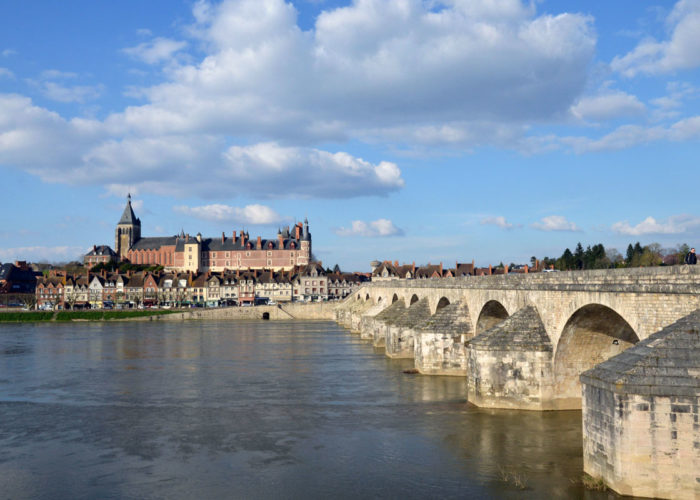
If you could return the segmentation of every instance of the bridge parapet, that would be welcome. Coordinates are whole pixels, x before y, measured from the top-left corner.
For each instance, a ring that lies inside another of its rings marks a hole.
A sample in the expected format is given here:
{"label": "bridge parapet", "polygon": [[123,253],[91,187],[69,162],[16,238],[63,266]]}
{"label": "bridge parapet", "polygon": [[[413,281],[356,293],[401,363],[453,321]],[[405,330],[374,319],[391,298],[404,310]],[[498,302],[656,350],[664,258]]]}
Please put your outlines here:
{"label": "bridge parapet", "polygon": [[666,267],[613,269],[585,271],[549,272],[450,278],[428,279],[392,280],[369,283],[363,286],[371,290],[382,289],[432,288],[455,289],[529,290],[566,291],[589,291],[635,293],[696,294],[700,293],[700,266],[664,266]]}

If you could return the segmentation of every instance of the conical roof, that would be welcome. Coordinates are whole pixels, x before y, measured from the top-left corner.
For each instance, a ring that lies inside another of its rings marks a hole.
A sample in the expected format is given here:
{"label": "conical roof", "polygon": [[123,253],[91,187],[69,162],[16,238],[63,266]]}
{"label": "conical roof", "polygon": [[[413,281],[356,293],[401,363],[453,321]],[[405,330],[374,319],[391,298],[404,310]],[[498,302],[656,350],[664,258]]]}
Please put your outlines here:
{"label": "conical roof", "polygon": [[488,350],[504,350],[511,351],[515,350],[540,351],[552,351],[552,345],[537,310],[534,306],[526,306],[492,328],[470,340],[469,344],[479,349]]}
{"label": "conical roof", "polygon": [[424,298],[411,305],[406,309],[405,307],[400,314],[386,320],[386,323],[402,327],[413,327],[418,324],[423,322],[430,317],[430,310],[427,298]]}
{"label": "conical roof", "polygon": [[459,301],[450,304],[440,309],[432,316],[415,327],[422,331],[431,332],[445,333],[454,337],[462,334],[467,335],[472,333],[471,323],[466,303]]}
{"label": "conical roof", "polygon": [[618,393],[629,393],[653,396],[687,396],[696,397],[700,396],[700,309],[668,326],[632,347],[585,372],[581,376],[581,381],[585,384],[606,389]]}
{"label": "conical roof", "polygon": [[130,194],[127,199],[127,204],[119,221],[118,224],[135,224],[139,222],[138,218],[134,214],[131,204],[131,199]]}

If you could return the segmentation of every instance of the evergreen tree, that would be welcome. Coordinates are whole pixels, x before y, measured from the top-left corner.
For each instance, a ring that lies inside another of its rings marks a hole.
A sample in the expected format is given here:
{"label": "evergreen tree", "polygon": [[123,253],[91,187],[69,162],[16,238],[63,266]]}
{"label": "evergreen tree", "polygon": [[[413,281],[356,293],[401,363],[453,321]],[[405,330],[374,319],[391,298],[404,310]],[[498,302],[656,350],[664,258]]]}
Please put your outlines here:
{"label": "evergreen tree", "polygon": [[627,248],[625,261],[627,265],[631,265],[632,262],[634,257],[634,248],[631,243],[630,243]]}

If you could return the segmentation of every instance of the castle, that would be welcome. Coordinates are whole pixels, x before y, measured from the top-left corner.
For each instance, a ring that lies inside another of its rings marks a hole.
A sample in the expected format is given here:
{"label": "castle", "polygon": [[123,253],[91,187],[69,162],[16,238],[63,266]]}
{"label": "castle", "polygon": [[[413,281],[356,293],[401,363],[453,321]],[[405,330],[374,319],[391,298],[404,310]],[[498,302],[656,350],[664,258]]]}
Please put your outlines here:
{"label": "castle", "polygon": [[[308,225],[308,220],[294,225],[290,231],[289,227],[278,231],[276,239],[263,240],[259,235],[256,240],[251,240],[247,231],[233,232],[229,238],[223,232],[220,237],[205,238],[200,234],[193,236],[182,232],[178,235],[166,237],[141,237],[141,221],[134,213],[129,194],[126,206],[116,227],[114,252],[118,261],[128,261],[133,264],[160,265],[169,270],[199,272],[220,272],[226,270],[268,269],[273,271],[290,270],[308,265],[311,261],[311,236]],[[85,256],[86,262],[92,252]]]}

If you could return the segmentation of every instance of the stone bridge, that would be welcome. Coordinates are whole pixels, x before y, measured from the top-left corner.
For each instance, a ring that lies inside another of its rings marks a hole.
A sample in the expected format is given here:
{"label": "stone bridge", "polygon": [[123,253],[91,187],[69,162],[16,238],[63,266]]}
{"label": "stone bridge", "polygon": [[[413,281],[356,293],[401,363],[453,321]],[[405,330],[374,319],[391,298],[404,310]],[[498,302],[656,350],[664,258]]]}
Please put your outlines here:
{"label": "stone bridge", "polygon": [[359,289],[337,309],[336,319],[378,346],[385,345],[387,356],[415,358],[416,367],[420,373],[467,376],[469,400],[478,406],[543,410],[581,408],[580,374],[700,308],[700,266],[675,266],[669,267],[508,275],[420,280],[395,280],[374,282]]}

